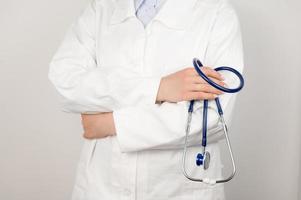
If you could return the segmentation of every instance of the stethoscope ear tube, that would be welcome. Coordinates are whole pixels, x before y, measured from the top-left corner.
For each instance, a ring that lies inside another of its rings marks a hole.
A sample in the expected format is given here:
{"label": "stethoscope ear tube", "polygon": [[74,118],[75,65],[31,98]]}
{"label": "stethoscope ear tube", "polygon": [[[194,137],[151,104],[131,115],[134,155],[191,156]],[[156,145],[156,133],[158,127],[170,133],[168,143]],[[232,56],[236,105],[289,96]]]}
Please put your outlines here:
{"label": "stethoscope ear tube", "polygon": [[209,84],[213,87],[221,91],[228,93],[236,93],[240,91],[244,86],[244,79],[242,75],[235,69],[230,67],[224,66],[218,67],[214,69],[217,71],[229,71],[236,75],[239,79],[240,83],[238,87],[234,88],[227,88],[219,85],[206,76],[201,70],[200,68],[203,66],[200,60],[196,58],[193,59],[193,64],[195,69],[200,76]]}

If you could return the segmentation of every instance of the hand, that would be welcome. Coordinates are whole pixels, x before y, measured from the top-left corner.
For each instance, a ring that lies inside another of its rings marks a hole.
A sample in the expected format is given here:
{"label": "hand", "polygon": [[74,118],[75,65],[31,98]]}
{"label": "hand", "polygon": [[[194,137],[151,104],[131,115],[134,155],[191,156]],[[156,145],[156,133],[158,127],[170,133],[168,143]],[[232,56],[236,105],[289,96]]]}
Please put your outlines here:
{"label": "hand", "polygon": [[[200,77],[194,68],[187,68],[164,77],[161,80],[157,96],[157,101],[163,101],[174,102],[194,100],[215,99],[219,95],[223,93],[210,85],[204,80]],[[208,76],[213,81],[220,85],[225,86],[224,80],[220,73],[208,67],[202,67],[202,72]]]}
{"label": "hand", "polygon": [[115,128],[112,111],[111,113],[89,114],[81,114],[82,120],[82,124],[84,131],[83,137],[87,139],[93,139],[102,138],[115,135]]}

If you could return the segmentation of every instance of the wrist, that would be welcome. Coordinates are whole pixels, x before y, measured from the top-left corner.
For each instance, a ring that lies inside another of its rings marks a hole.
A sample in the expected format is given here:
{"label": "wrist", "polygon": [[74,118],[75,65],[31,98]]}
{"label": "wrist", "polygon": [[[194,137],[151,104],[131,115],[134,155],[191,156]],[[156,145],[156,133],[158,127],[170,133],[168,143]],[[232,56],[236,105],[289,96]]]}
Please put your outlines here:
{"label": "wrist", "polygon": [[157,102],[160,103],[164,101],[165,101],[165,97],[163,96],[165,96],[164,87],[166,81],[165,77],[163,77],[160,82],[158,91],[156,100],[156,104]]}
{"label": "wrist", "polygon": [[112,136],[116,135],[115,122],[114,124],[113,112],[111,112],[107,114],[107,121],[106,119],[107,123],[108,130],[107,133],[108,131],[108,136]]}

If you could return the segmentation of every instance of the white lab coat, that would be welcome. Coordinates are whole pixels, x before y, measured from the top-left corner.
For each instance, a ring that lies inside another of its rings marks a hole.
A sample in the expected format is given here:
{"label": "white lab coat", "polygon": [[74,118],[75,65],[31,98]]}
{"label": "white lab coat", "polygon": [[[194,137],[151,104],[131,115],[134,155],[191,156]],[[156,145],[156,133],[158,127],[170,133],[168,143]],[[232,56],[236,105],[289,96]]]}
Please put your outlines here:
{"label": "white lab coat", "polygon": [[[239,24],[235,11],[225,0],[168,0],[158,13],[145,29],[140,21],[136,18],[133,0],[93,0],[72,25],[66,35],[64,40],[51,61],[49,72],[49,78],[63,98],[62,103],[63,111],[75,113],[92,113],[113,111],[113,115],[117,132],[117,136],[85,141],[80,159],[74,188],[72,196],[73,200],[119,200],[123,199],[134,200],[149,200],[224,199],[223,185],[208,186],[204,184],[189,181],[181,174],[181,160],[188,106],[188,102],[154,104],[161,77],[187,67],[192,67],[192,59],[197,56],[205,65],[214,67],[224,65],[233,67],[242,73],[243,67],[242,47]],[[195,167],[195,154],[200,151],[202,115],[202,102],[198,101],[195,105],[189,142],[190,147],[187,164],[188,171],[197,177],[221,177],[222,165],[217,141],[221,138],[221,127],[214,112],[215,106],[210,109],[208,123],[209,131],[208,135],[209,139],[208,149],[212,156],[210,168],[206,172],[200,167]],[[226,115],[226,122],[230,121],[235,95],[231,94],[223,94],[220,99]],[[237,85],[236,80],[225,74],[229,86]]]}

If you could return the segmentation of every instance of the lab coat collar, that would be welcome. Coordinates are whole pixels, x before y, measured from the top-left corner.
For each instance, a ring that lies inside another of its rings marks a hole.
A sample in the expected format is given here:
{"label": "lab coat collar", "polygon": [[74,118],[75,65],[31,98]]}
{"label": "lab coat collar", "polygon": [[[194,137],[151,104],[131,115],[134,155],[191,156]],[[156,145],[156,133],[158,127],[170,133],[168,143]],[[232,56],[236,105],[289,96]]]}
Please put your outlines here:
{"label": "lab coat collar", "polygon": [[131,17],[136,17],[135,13],[135,9],[134,0],[117,0],[115,10],[114,8],[113,14],[110,21],[110,24],[117,24],[121,23],[125,20]]}
{"label": "lab coat collar", "polygon": [[189,25],[192,21],[192,16],[194,8],[195,8],[196,0],[184,0],[186,1],[180,0],[167,0],[157,14],[154,19],[159,21],[166,25],[168,27],[173,29],[186,30]]}
{"label": "lab coat collar", "polygon": [[[167,0],[156,15],[153,20],[161,22],[169,28],[182,30],[186,29],[189,25],[192,19],[193,10],[195,6],[197,0]],[[109,24],[118,24],[123,22],[127,19],[131,17],[136,17],[135,10],[134,0],[118,0],[116,3],[116,7],[114,11],[111,19]]]}

